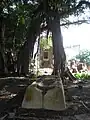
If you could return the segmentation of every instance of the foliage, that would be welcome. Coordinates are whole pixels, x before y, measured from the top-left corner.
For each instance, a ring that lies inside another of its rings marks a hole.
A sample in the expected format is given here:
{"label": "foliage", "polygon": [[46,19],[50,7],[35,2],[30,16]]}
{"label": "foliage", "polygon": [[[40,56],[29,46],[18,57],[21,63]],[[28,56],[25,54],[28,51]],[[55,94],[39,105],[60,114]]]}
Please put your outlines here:
{"label": "foliage", "polygon": [[[65,22],[67,23],[66,17],[67,18],[69,18],[69,15],[73,15],[73,14],[78,16],[81,13],[83,13],[87,6],[84,5],[82,5],[88,3],[82,2],[82,1],[78,3],[77,0],[67,1],[69,0],[60,0],[62,1],[56,0],[57,1],[51,0],[16,0],[18,1],[13,0],[5,1],[6,0],[1,0],[0,3],[0,50],[4,49],[3,50],[3,53],[7,53],[7,51],[11,51],[17,58],[17,54],[19,50],[20,51],[22,46],[24,46],[25,41],[29,40],[29,38],[32,34],[30,33],[34,33],[36,37],[38,36],[40,36],[35,33],[38,31],[36,26],[35,23],[35,19],[39,26],[39,22],[40,24],[40,32],[42,32],[45,30],[49,30],[49,25],[48,27],[49,20],[56,16],[60,15],[60,20]],[[51,38],[48,38],[48,40],[45,40],[45,37],[44,40],[41,40],[41,46],[45,48],[48,48],[52,46],[51,42]],[[33,46],[33,43],[30,44]],[[89,5],[89,4],[90,3],[86,4]],[[33,47],[30,48],[33,49]]]}
{"label": "foliage", "polygon": [[76,59],[79,59],[81,61],[79,62],[84,62],[88,65],[90,65],[90,51],[86,50],[82,50],[84,51],[80,51],[80,52],[77,56],[76,54]]}
{"label": "foliage", "polygon": [[[5,49],[11,49],[15,51],[17,51],[21,46],[27,38],[27,32],[28,28],[32,22],[33,17],[31,16],[38,17],[38,14],[42,14],[41,15],[42,22],[45,22],[46,14],[48,15],[48,11],[52,12],[56,12],[55,11],[60,14],[61,20],[65,22],[65,18],[66,18],[70,17],[68,15],[74,14],[78,13],[83,12],[84,8],[83,10],[84,6],[83,5],[78,9],[73,12],[69,12],[72,10],[77,6],[77,0],[67,1],[69,0],[61,1],[48,0],[48,2],[43,0],[44,1],[33,0],[35,1],[29,0],[31,1],[27,0],[26,1],[24,0],[21,1],[17,0],[18,1],[11,0],[4,2],[6,1],[2,0],[0,3],[0,18],[2,18],[5,25],[5,32],[4,36],[5,40]],[[48,45],[45,42],[46,46]]]}
{"label": "foliage", "polygon": [[90,74],[86,73],[75,73],[73,74],[75,78],[85,80],[86,79],[90,79]]}
{"label": "foliage", "polygon": [[[61,20],[65,22],[65,18],[66,18],[70,17],[67,15],[76,14],[77,12],[77,16],[80,12],[84,12],[83,11],[86,6],[84,7],[83,5],[79,7],[80,8],[71,12],[70,11],[77,6],[77,0],[67,1],[69,0],[61,1],[48,0],[48,2],[43,0],[44,1],[33,0],[35,1],[29,0],[31,1],[27,0],[26,1],[24,0],[21,1],[17,0],[18,1],[11,0],[4,2],[6,1],[2,0],[2,2],[0,4],[0,8],[1,12],[0,14],[0,18],[2,18],[5,25],[5,35],[4,33],[5,41],[5,48],[7,49],[12,48],[10,49],[15,49],[15,50],[21,46],[27,38],[26,39],[27,33],[28,27],[29,27],[33,18],[32,16],[35,15],[34,17],[38,17],[38,14],[41,14],[42,18],[40,19],[45,20],[42,22],[45,22],[46,14],[48,15],[48,11],[55,12],[55,11],[60,14]],[[34,14],[35,13],[37,14]]]}
{"label": "foliage", "polygon": [[28,1],[25,3],[22,1],[18,1],[18,0],[16,1],[10,0],[6,2],[3,1],[5,0],[2,0],[0,8],[2,8],[2,12],[0,14],[0,24],[2,24],[1,21],[2,18],[3,22],[4,26],[5,24],[5,31],[4,35],[5,41],[4,40],[5,44],[5,49],[11,49],[15,51],[19,49],[22,46],[26,39],[28,27],[31,20],[31,17],[33,9],[35,9],[35,6],[32,5],[27,3]]}
{"label": "foliage", "polygon": [[40,47],[43,49],[50,49],[52,46],[52,37],[50,36],[49,35],[48,39],[44,37],[43,36],[40,40]]}
{"label": "foliage", "polygon": [[[1,51],[3,55],[2,54],[4,61],[4,63],[6,67],[6,70],[8,66],[11,67],[10,65],[7,65],[13,63],[14,68],[16,68],[16,65],[19,58],[18,56],[20,55],[19,53],[21,52],[24,47],[23,48],[25,41],[26,43],[28,31],[30,24],[32,20],[32,15],[34,10],[36,9],[37,5],[31,4],[28,3],[29,0],[23,1],[25,0],[19,1],[21,0],[13,1],[15,0],[4,1],[6,0],[1,0],[0,3],[0,51]],[[14,58],[12,63],[11,61],[12,57]],[[13,56],[10,55],[11,54],[13,54]],[[6,61],[10,60],[9,61],[9,62]],[[0,64],[2,64],[1,62]],[[9,55],[8,54],[9,52]]]}

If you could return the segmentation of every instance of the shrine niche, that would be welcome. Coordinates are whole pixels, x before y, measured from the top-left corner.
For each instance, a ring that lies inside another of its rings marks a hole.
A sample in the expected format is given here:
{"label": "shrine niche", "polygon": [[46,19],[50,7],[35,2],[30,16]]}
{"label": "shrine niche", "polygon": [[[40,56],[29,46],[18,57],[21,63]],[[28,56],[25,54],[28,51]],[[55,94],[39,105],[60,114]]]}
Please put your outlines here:
{"label": "shrine niche", "polygon": [[40,52],[40,68],[52,68],[53,64],[53,55],[52,48],[48,48],[50,49],[41,49]]}

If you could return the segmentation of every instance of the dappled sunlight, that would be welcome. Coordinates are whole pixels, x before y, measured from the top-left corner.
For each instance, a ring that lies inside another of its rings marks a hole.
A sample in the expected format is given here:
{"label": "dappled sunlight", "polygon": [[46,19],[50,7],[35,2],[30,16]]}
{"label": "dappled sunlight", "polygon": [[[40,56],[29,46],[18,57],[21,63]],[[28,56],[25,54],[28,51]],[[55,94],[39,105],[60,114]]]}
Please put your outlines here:
{"label": "dappled sunlight", "polygon": [[51,68],[40,68],[38,69],[41,75],[51,75],[53,71],[53,69]]}

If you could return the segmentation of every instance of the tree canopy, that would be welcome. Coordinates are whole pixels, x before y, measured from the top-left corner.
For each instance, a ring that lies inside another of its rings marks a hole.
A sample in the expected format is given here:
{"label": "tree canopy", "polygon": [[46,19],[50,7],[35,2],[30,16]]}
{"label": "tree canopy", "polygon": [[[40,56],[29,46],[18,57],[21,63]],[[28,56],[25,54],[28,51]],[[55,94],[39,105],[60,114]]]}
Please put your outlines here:
{"label": "tree canopy", "polygon": [[[24,58],[28,59],[30,54],[32,58],[32,54],[34,47],[34,46],[37,36],[39,36],[41,32],[46,31],[44,30],[51,31],[51,27],[50,25],[52,20],[58,17],[58,20],[61,20],[60,25],[64,25],[71,24],[69,23],[71,22],[66,19],[69,18],[70,15],[74,15],[77,16],[82,13],[84,13],[85,9],[88,7],[90,7],[90,3],[89,2],[85,0],[81,1],[75,0],[55,0],[57,1],[51,0],[20,0],[14,1],[16,0],[11,0],[7,1],[1,0],[0,3],[0,48],[4,61],[5,65],[3,66],[7,66],[6,63],[5,54],[9,51],[14,54],[15,57],[16,55],[16,60],[20,62],[18,63],[21,64],[22,68],[24,69],[23,67],[26,66],[25,60],[24,59],[21,63],[22,58],[25,57]],[[85,20],[83,21],[83,20],[80,22],[86,22]],[[23,57],[20,56],[22,54]],[[19,54],[19,58],[18,56]],[[28,64],[28,61],[27,62]]]}
{"label": "tree canopy", "polygon": [[[37,19],[35,18],[41,16],[40,19],[42,19],[41,22],[43,27],[46,27],[46,23],[48,25],[48,20],[50,16],[55,15],[59,15],[61,20],[64,24],[66,20],[66,24],[67,22],[66,18],[70,17],[68,16],[74,14],[74,15],[78,15],[83,12],[84,12],[84,8],[85,10],[88,4],[88,6],[90,5],[89,2],[85,1],[81,1],[77,2],[77,0],[68,1],[68,0],[61,1],[47,0],[39,0],[41,1],[35,0],[21,0],[23,1],[18,0],[16,1],[12,0],[6,1],[2,0],[0,3],[0,25],[3,25],[4,38],[5,39],[0,42],[5,44],[5,48],[17,48],[24,43],[24,42],[27,38],[27,31],[30,25],[31,23],[32,25],[32,19]],[[48,30],[50,28],[47,26]],[[86,4],[86,6],[84,5],[82,4]],[[68,23],[69,25],[69,20]],[[0,38],[2,38],[1,36]]]}

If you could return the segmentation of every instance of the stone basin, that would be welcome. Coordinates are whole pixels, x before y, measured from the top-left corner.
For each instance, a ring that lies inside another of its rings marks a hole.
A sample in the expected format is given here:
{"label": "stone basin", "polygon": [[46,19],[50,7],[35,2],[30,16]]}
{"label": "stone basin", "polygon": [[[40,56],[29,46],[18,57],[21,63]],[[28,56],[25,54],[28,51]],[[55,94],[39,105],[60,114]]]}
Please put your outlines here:
{"label": "stone basin", "polygon": [[43,108],[42,109],[54,110],[58,111],[67,109],[66,108],[66,105],[65,100],[64,91],[63,87],[62,82],[61,80],[57,80],[57,79],[52,80],[48,79],[46,81],[44,77],[44,80],[40,81],[36,82],[38,81],[32,83],[32,84],[27,87],[24,97],[22,104],[22,108],[31,109],[39,109]]}

